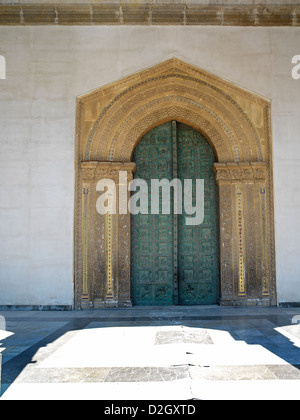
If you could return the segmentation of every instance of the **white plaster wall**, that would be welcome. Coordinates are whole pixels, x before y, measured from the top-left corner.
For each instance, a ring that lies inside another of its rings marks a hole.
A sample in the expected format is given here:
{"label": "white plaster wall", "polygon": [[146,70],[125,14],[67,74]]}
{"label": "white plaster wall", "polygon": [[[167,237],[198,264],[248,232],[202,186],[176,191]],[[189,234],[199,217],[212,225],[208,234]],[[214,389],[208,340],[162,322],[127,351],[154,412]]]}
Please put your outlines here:
{"label": "white plaster wall", "polygon": [[300,28],[172,27],[58,27],[0,27],[0,55],[5,55],[7,66],[7,79],[0,82],[0,305],[71,305],[73,301],[73,220],[75,109],[77,96],[175,56],[253,91],[272,99],[276,225],[277,278],[279,302],[300,302],[300,223],[299,219],[300,199],[300,80],[296,81],[291,78],[292,57],[300,53]]}

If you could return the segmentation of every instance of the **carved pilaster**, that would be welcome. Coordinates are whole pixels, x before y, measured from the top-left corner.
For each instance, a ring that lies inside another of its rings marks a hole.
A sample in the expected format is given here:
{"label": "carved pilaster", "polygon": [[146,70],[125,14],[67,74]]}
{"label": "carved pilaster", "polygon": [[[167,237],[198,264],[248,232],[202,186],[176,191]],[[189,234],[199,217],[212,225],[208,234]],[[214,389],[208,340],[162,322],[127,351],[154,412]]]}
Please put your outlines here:
{"label": "carved pilaster", "polygon": [[81,274],[82,272],[81,291],[81,309],[89,309],[90,307],[91,293],[89,280],[91,273],[89,265],[90,257],[90,241],[91,237],[90,232],[90,205],[91,189],[93,178],[90,171],[86,171],[82,173],[82,233],[81,231],[82,239],[82,267]]}
{"label": "carved pilaster", "polygon": [[268,220],[267,182],[268,166],[265,162],[256,162],[252,163],[216,163],[214,167],[217,182],[219,186],[220,204],[220,225],[221,261],[221,304],[247,305],[270,304],[269,286],[270,280],[270,269],[269,265],[270,251],[267,245],[269,243]]}
{"label": "carved pilaster", "polygon": [[[130,273],[131,267],[131,248],[130,244],[131,238],[131,217],[128,211],[126,214],[120,214],[118,217],[118,271],[119,277],[118,288],[119,307],[132,307],[131,292],[131,277]],[[136,166],[127,168],[126,184],[124,184],[125,180],[126,179],[122,179],[123,185],[119,185],[119,190],[121,186],[128,191],[128,184],[133,178],[133,173],[135,170]],[[126,204],[129,202],[127,200]]]}
{"label": "carved pilaster", "polygon": [[90,294],[88,281],[89,275],[89,269],[88,265],[89,257],[88,252],[89,254],[89,216],[88,216],[90,196],[90,183],[85,181],[84,181],[82,185],[82,215],[83,213],[82,222],[82,243],[83,247],[82,252],[82,291],[81,295],[82,307],[89,308]]}
{"label": "carved pilaster", "polygon": [[[128,184],[132,179],[136,165],[132,163],[106,162],[83,162],[81,166],[83,191],[82,212],[83,216],[82,243],[83,252],[82,265],[82,308],[92,307],[97,308],[131,306],[130,275],[130,214],[119,214],[119,189],[123,187],[123,193],[128,191]],[[97,183],[104,179],[113,180],[116,187],[115,203],[109,198],[107,204],[108,210],[106,214],[99,214],[96,209],[96,201],[101,194],[96,191]],[[116,214],[112,211],[115,206],[117,210]],[[119,177],[121,171],[124,177]],[[128,208],[126,199],[125,208]]]}

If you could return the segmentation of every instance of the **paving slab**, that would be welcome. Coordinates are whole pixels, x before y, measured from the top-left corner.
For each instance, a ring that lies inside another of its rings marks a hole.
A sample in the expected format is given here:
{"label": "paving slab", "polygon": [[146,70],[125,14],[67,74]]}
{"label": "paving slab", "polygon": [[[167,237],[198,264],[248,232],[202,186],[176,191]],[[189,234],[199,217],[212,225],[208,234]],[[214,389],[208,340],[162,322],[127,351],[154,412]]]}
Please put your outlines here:
{"label": "paving slab", "polygon": [[54,400],[59,399],[136,400],[241,399],[299,399],[300,361],[300,326],[293,321],[300,312],[300,308],[226,308],[213,306],[209,307],[182,307],[110,309],[96,311],[52,312],[6,311],[0,313],[5,322],[5,329],[0,330],[0,345],[3,349],[1,400]]}

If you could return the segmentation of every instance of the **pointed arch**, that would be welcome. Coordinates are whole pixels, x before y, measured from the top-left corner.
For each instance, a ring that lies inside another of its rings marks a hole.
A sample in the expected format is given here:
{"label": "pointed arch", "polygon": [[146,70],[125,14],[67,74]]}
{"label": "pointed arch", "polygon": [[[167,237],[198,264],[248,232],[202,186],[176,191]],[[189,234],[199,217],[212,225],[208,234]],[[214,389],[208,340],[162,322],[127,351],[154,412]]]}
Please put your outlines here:
{"label": "pointed arch", "polygon": [[[157,115],[161,117],[159,122],[174,119],[191,125],[198,130],[203,131],[216,151],[219,162],[239,162],[264,161],[266,156],[265,152],[266,132],[262,132],[264,114],[269,105],[269,101],[210,74],[176,59],[172,59],[149,70],[140,73],[138,78],[136,74],[78,99],[86,111],[83,119],[90,123],[90,129],[86,132],[82,152],[82,160],[115,161],[129,161],[135,146],[144,133],[151,129],[158,121]],[[96,113],[102,103],[101,112]],[[110,98],[105,104],[104,97]],[[95,110],[95,100],[98,101]]]}

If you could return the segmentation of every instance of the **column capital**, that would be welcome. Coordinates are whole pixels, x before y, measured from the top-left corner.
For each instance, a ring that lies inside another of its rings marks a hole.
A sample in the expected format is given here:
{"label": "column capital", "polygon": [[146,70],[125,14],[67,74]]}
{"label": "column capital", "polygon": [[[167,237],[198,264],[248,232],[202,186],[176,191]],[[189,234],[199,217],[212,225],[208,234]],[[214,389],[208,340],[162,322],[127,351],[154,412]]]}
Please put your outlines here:
{"label": "column capital", "polygon": [[136,163],[132,162],[110,162],[88,161],[82,161],[81,164],[82,180],[91,182],[96,181],[100,179],[106,178],[113,179],[118,181],[119,177],[119,171],[125,171],[131,173],[135,172],[136,168]]}
{"label": "column capital", "polygon": [[248,162],[244,163],[215,163],[213,168],[216,175],[216,179],[218,182],[251,181],[257,181],[266,180],[267,174],[268,164],[265,162]]}

